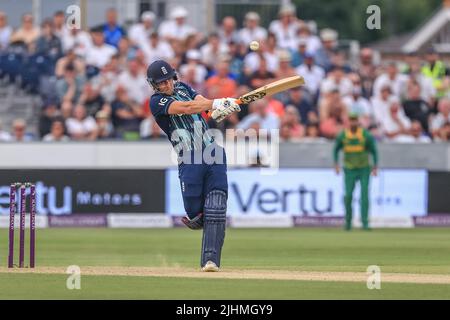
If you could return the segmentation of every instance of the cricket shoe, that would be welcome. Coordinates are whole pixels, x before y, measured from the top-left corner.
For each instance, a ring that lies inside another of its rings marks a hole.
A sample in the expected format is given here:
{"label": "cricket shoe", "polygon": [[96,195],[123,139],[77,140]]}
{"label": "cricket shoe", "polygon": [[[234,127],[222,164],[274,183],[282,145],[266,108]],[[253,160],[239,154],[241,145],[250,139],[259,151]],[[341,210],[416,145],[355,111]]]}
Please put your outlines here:
{"label": "cricket shoe", "polygon": [[213,262],[209,260],[209,262],[208,260],[204,266],[203,266],[201,270],[204,272],[217,272],[219,271],[219,267]]}

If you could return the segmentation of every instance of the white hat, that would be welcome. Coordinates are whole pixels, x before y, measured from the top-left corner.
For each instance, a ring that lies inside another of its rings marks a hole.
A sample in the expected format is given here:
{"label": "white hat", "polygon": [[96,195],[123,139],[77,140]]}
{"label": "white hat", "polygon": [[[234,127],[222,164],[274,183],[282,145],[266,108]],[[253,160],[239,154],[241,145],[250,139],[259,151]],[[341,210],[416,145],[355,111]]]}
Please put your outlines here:
{"label": "white hat", "polygon": [[146,11],[141,14],[141,20],[144,21],[148,21],[146,20],[153,21],[154,21],[156,17],[154,13],[150,11]]}
{"label": "white hat", "polygon": [[197,60],[201,59],[201,54],[199,50],[191,49],[192,50],[188,50],[186,54],[186,58],[188,59]]}
{"label": "white hat", "polygon": [[304,46],[302,45],[306,46],[308,43],[308,41],[306,39],[302,38],[298,38],[297,42],[297,46]]}
{"label": "white hat", "polygon": [[279,15],[290,14],[295,15],[296,13],[296,9],[294,5],[291,4],[281,5],[279,12],[278,13]]}
{"label": "white hat", "polygon": [[399,98],[396,96],[393,95],[389,97],[388,101],[389,105],[395,104],[399,104],[401,102]]}
{"label": "white hat", "polygon": [[292,59],[291,53],[289,51],[285,50],[281,50],[278,55],[279,60],[280,62],[284,62],[291,61]]}
{"label": "white hat", "polygon": [[245,16],[245,20],[258,20],[259,22],[260,18],[260,17],[258,13],[251,11],[252,12],[248,12]]}
{"label": "white hat", "polygon": [[172,19],[181,18],[187,17],[188,13],[188,12],[184,7],[180,6],[179,7],[175,7],[170,14],[170,16]]}
{"label": "white hat", "polygon": [[334,41],[337,39],[338,35],[338,34],[335,30],[327,28],[323,29],[322,29],[320,33],[320,36],[323,41]]}

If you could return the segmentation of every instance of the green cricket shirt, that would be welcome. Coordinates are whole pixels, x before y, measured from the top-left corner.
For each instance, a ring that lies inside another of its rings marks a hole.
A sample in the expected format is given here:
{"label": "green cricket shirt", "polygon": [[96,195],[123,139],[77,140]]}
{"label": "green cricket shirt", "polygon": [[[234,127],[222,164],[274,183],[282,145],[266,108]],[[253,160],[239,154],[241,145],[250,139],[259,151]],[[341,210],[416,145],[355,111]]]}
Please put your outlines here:
{"label": "green cricket shirt", "polygon": [[340,150],[343,149],[344,153],[344,168],[349,169],[353,169],[366,168],[370,166],[369,157],[369,153],[372,154],[373,159],[373,163],[376,167],[378,163],[378,154],[375,140],[369,131],[359,126],[354,134],[349,128],[344,130],[337,136],[334,147],[334,163],[337,164]]}

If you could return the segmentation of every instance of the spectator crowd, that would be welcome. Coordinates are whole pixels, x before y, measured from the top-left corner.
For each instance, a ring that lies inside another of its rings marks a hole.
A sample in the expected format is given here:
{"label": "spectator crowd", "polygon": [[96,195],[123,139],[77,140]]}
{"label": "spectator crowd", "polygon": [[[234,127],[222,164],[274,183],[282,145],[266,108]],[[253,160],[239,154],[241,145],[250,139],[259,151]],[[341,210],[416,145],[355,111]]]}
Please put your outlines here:
{"label": "spectator crowd", "polygon": [[[399,61],[376,61],[373,49],[361,48],[358,63],[351,63],[347,53],[340,48],[338,32],[328,28],[317,30],[315,23],[297,18],[295,7],[288,5],[280,8],[277,18],[265,29],[260,23],[260,16],[255,12],[247,12],[241,29],[233,16],[224,17],[214,33],[206,35],[187,23],[188,11],[180,6],[170,12],[170,17],[158,24],[155,14],[149,11],[142,13],[140,21],[126,28],[118,23],[117,12],[114,8],[107,10],[104,23],[87,31],[67,26],[64,14],[61,10],[36,27],[31,14],[24,14],[20,27],[15,30],[9,26],[7,14],[0,12],[0,76],[13,82],[20,76],[23,89],[40,95],[43,101],[39,125],[39,137],[27,135],[27,123],[22,119],[15,119],[11,133],[0,130],[0,141],[44,140],[53,141],[116,139],[134,140],[164,138],[149,109],[149,101],[152,91],[146,80],[146,70],[149,64],[158,59],[166,59],[178,71],[179,79],[189,84],[207,98],[235,97],[275,80],[299,74],[305,78],[306,85],[255,102],[218,124],[210,120],[210,126],[220,129],[279,129],[281,141],[325,141],[335,138],[339,131],[347,126],[349,113],[358,113],[361,124],[380,141],[427,143],[433,141],[450,141],[450,72],[435,51],[407,55]],[[249,43],[255,40],[261,45],[257,51],[250,51]]]}

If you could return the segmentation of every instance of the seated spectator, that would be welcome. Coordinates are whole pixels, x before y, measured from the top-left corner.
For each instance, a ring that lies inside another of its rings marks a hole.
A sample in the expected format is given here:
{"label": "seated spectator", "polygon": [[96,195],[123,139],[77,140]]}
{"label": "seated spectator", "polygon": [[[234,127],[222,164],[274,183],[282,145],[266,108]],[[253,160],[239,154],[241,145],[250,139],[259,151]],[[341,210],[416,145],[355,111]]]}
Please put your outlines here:
{"label": "seated spectator", "polygon": [[175,55],[174,51],[169,43],[159,37],[157,32],[153,32],[145,41],[141,43],[141,47],[143,52],[145,56],[146,63],[149,64],[157,60],[167,60],[174,59]]}
{"label": "seated spectator", "polygon": [[180,66],[180,74],[182,81],[187,83],[192,86],[195,90],[201,94],[204,94],[204,83],[208,72],[206,68],[202,65],[200,61],[201,59],[201,55],[199,51],[192,49],[187,52],[186,55],[187,63]]}
{"label": "seated spectator", "polygon": [[416,82],[411,82],[408,86],[408,92],[407,99],[403,103],[403,108],[407,117],[411,120],[418,120],[421,124],[422,128],[428,133],[428,120],[430,112],[431,107],[427,103],[427,102],[422,99],[421,94],[421,89],[420,85]]}
{"label": "seated spectator", "polygon": [[186,63],[181,65],[180,68],[180,73],[181,77],[183,77],[188,69],[193,69],[195,72],[195,83],[199,84],[205,80],[208,73],[208,71],[205,67],[201,62],[202,55],[201,55],[200,51],[196,50],[193,49],[186,52]]}
{"label": "seated spectator", "polygon": [[450,142],[450,122],[446,122],[438,131],[436,135],[435,136],[435,141],[448,142]]}
{"label": "seated spectator", "polygon": [[118,24],[117,19],[117,11],[115,8],[111,8],[106,11],[106,23],[102,27],[105,40],[105,43],[114,47],[118,48],[119,41],[123,37],[127,35],[123,27]]}
{"label": "seated spectator", "polygon": [[292,60],[292,56],[290,52],[286,50],[281,50],[278,55],[279,57],[279,65],[278,69],[275,73],[276,79],[280,79],[288,77],[296,76],[297,74],[295,70],[291,65]]}
{"label": "seated spectator", "polygon": [[320,34],[321,42],[321,47],[314,53],[315,62],[317,65],[326,71],[328,71],[332,65],[332,57],[335,53],[337,48],[337,44],[338,34],[335,30],[327,28],[321,30]]}
{"label": "seated spectator", "polygon": [[260,17],[258,13],[254,12],[247,12],[245,16],[244,23],[244,28],[240,29],[238,33],[240,42],[247,48],[251,41],[256,41],[261,42],[267,39],[267,30],[259,25],[260,21]]}
{"label": "seated spectator", "polygon": [[[344,72],[347,76],[348,75],[352,72],[352,68],[350,65],[346,56],[346,53],[342,50],[340,50],[333,54],[331,58],[332,66],[331,68],[334,68],[336,66],[340,67]],[[331,70],[330,68],[328,72]]]}
{"label": "seated spectator", "polygon": [[184,42],[180,40],[173,40],[170,44],[174,54],[173,58],[168,60],[168,61],[175,70],[179,70],[179,68],[183,62],[185,57],[185,53],[186,53]]}
{"label": "seated spectator", "polygon": [[269,130],[275,129],[279,129],[280,124],[280,120],[276,115],[272,113],[267,111],[267,99],[260,99],[249,104],[250,112],[236,127],[238,129],[242,129],[246,130],[255,126],[255,123],[257,123],[259,128]]}
{"label": "seated spectator", "polygon": [[309,92],[314,99],[314,101],[317,101],[317,97],[319,92],[320,85],[324,78],[325,78],[325,74],[324,70],[320,67],[314,64],[314,59],[312,54],[305,52],[304,63],[298,67],[296,69],[297,74],[301,75],[305,80],[305,88],[307,88]]}
{"label": "seated spectator", "polygon": [[87,115],[94,117],[98,112],[102,110],[108,113],[111,112],[110,108],[111,108],[109,104],[105,102],[104,98],[101,95],[99,90],[95,90],[92,83],[88,82],[84,85],[82,93],[78,101],[78,104],[84,105],[86,109]]}
{"label": "seated spectator", "polygon": [[232,79],[229,75],[229,62],[221,60],[223,61],[218,62],[216,66],[216,74],[210,77],[206,82],[206,86],[207,96],[212,99],[216,98],[229,97],[235,97],[237,90],[237,85],[236,81]]}
{"label": "seated spectator", "polygon": [[119,85],[116,91],[116,99],[112,103],[112,119],[113,125],[115,129],[115,133],[116,137],[123,138],[127,138],[128,137],[133,138],[131,136],[135,135],[139,136],[140,128],[140,123],[143,117],[143,111],[139,104],[128,96],[127,90],[123,87]]}
{"label": "seated spectator", "polygon": [[200,34],[195,34],[193,33],[188,35],[184,41],[176,41],[177,43],[181,43],[184,50],[186,52],[193,49],[198,50],[205,42],[204,36]]}
{"label": "seated spectator", "polygon": [[377,76],[377,68],[374,62],[374,54],[372,49],[368,48],[362,48],[359,55],[359,64],[356,69],[361,79],[362,89],[362,94],[366,99],[370,99],[373,94],[373,85]]}
{"label": "seated spectator", "polygon": [[67,131],[72,140],[96,140],[97,136],[97,127],[95,119],[92,117],[87,115],[85,106],[79,104],[74,108],[72,117],[68,118],[66,122]]}
{"label": "seated spectator", "polygon": [[170,11],[170,20],[166,20],[161,23],[158,29],[159,35],[165,40],[170,42],[174,40],[179,40],[184,41],[189,35],[197,33],[196,29],[187,23],[186,19],[188,15],[188,11],[182,6],[179,6]]}
{"label": "seated spectator", "polygon": [[75,55],[84,59],[86,56],[89,49],[93,44],[92,39],[89,33],[81,29],[74,27],[71,28],[67,28],[63,29],[63,33],[61,38],[63,50],[66,52],[70,49],[74,51]]}
{"label": "seated spectator", "polygon": [[114,133],[114,129],[108,112],[101,110],[96,114],[95,119],[96,117],[97,131],[97,138],[98,140],[109,139],[113,138]]}
{"label": "seated spectator", "polygon": [[421,73],[421,64],[419,59],[417,56],[413,56],[409,64],[409,82],[417,82],[421,89],[421,98],[430,106],[434,106],[435,104],[437,92],[435,87],[433,85],[433,81]]}
{"label": "seated spectator", "polygon": [[327,142],[326,138],[320,136],[319,122],[309,122],[306,126],[305,131],[305,135],[306,136],[302,137],[301,142]]}
{"label": "seated spectator", "polygon": [[129,59],[134,59],[136,55],[138,50],[139,50],[137,46],[132,46],[129,40],[126,36],[125,36],[120,39],[120,40],[118,44],[118,67],[120,71],[123,71],[127,69],[127,64]]}
{"label": "seated spectator", "polygon": [[259,64],[258,69],[249,76],[246,83],[249,87],[253,90],[260,87],[265,85],[275,80],[275,74],[271,72],[267,69],[267,64],[265,59],[261,57]]}
{"label": "seated spectator", "polygon": [[16,142],[26,142],[33,141],[34,139],[33,135],[31,133],[27,133],[27,125],[24,119],[18,118],[13,121],[12,126],[13,131],[11,137],[11,141]]}
{"label": "seated spectator", "polygon": [[142,121],[140,125],[140,137],[143,139],[157,139],[167,137],[158,125],[153,116],[149,116]]}
{"label": "seated spectator", "polygon": [[401,99],[403,98],[407,83],[408,77],[405,75],[398,72],[397,64],[394,62],[392,62],[387,64],[386,68],[386,72],[377,77],[374,83],[373,92],[373,96],[379,96],[381,92],[381,88],[386,85],[391,86],[392,94]]}
{"label": "seated spectator", "polygon": [[290,132],[290,136],[294,139],[298,139],[302,138],[305,134],[305,129],[303,125],[301,124],[301,120],[300,115],[296,107],[291,105],[287,105],[286,108],[284,115],[281,120],[282,126],[286,124],[289,128]]}
{"label": "seated spectator", "polygon": [[303,64],[307,53],[307,44],[306,40],[300,38],[297,42],[297,48],[294,50],[292,50],[292,60],[291,65],[295,68],[296,68]]}
{"label": "seated spectator", "polygon": [[22,17],[22,23],[21,27],[16,30],[12,35],[10,39],[10,43],[19,42],[24,42],[28,47],[30,49],[33,43],[36,41],[40,34],[40,31],[38,27],[34,26],[34,17],[30,14],[24,14]]}
{"label": "seated spectator", "polygon": [[50,99],[46,101],[45,100],[39,120],[39,134],[41,138],[42,138],[49,133],[50,133],[52,124],[55,119],[61,116],[61,112],[58,107],[57,101]]}
{"label": "seated spectator", "polygon": [[264,59],[267,64],[267,70],[273,73],[277,71],[279,64],[279,60],[278,51],[276,45],[276,39],[273,34],[269,34],[266,41],[261,41],[258,51],[253,51],[247,54],[244,59],[244,72],[246,75],[250,74],[258,69],[261,60]]}
{"label": "seated spectator", "polygon": [[75,50],[73,49],[69,49],[66,53],[66,55],[61,57],[56,63],[55,72],[56,77],[61,78],[64,76],[64,73],[66,66],[70,64],[74,66],[76,74],[84,77],[86,66],[84,61],[85,60],[75,54]]}
{"label": "seated spectator", "polygon": [[299,46],[303,43],[304,43],[304,47],[303,51],[308,52],[313,55],[320,49],[322,45],[319,37],[313,34],[311,28],[308,24],[303,22],[304,23],[299,23],[297,34],[298,37],[294,51],[299,50]]}
{"label": "seated spectator", "polygon": [[139,65],[136,59],[128,60],[128,68],[119,75],[118,80],[118,84],[127,90],[128,96],[133,98],[138,104],[142,104],[148,96],[149,96],[153,93],[151,88],[147,82],[146,78],[146,74],[141,70]]}
{"label": "seated spectator", "polygon": [[385,117],[389,114],[390,104],[393,97],[391,88],[389,84],[385,84],[381,89],[379,96],[373,96],[371,100],[372,112],[374,117],[375,123],[379,126]]}
{"label": "seated spectator", "polygon": [[432,141],[423,128],[420,121],[415,120],[411,122],[411,136],[410,134],[411,139],[412,140],[408,142],[415,143],[429,143]]}
{"label": "seated spectator", "polygon": [[280,48],[288,50],[294,50],[296,46],[298,28],[299,26],[298,20],[296,16],[296,11],[295,6],[291,4],[282,5],[278,13],[279,20],[272,21],[269,27],[269,31],[275,35]]}
{"label": "seated spectator", "polygon": [[118,59],[118,55],[116,55],[111,58],[110,62],[101,69],[100,73],[91,79],[93,85],[93,89],[100,92],[101,96],[107,103],[111,103],[115,98],[116,91],[118,82],[118,77],[120,73]]}
{"label": "seated spectator", "polygon": [[57,80],[56,85],[57,95],[61,103],[67,101],[74,103],[78,100],[80,96],[85,82],[85,78],[83,76],[77,75],[75,69],[74,65],[68,64],[65,69],[63,78]]}
{"label": "seated spectator", "polygon": [[142,44],[146,43],[152,34],[156,31],[155,27],[155,23],[156,15],[151,11],[146,11],[141,14],[141,23],[137,23],[132,25],[129,30],[129,38],[133,45],[141,47]]}
{"label": "seated spectator", "polygon": [[334,88],[329,94],[322,99],[321,100],[319,106],[319,112],[320,122],[330,118],[330,113],[334,111],[331,110],[338,108],[344,112],[347,113],[347,109],[341,97],[338,89]]}
{"label": "seated spectator", "polygon": [[97,69],[97,70],[103,68],[118,51],[115,47],[109,44],[105,43],[105,37],[103,32],[103,28],[96,27],[91,29],[91,36],[93,41],[93,45],[88,48],[86,52],[86,64],[93,67]]}
{"label": "seated spectator", "polygon": [[146,58],[144,52],[140,48],[136,47],[134,47],[133,50],[133,54],[129,56],[129,59],[135,59],[138,63],[141,70],[145,73],[149,65],[146,60]]}
{"label": "seated spectator", "polygon": [[237,43],[239,42],[239,35],[236,29],[236,19],[231,16],[227,16],[222,19],[222,23],[221,25],[218,29],[218,33],[220,40],[221,43],[228,44],[232,42]]}
{"label": "seated spectator", "polygon": [[322,82],[320,88],[321,94],[321,98],[325,96],[335,88],[338,88],[341,98],[352,94],[352,90],[353,86],[351,81],[346,74],[344,68],[339,65],[333,65],[330,70],[326,78]]}
{"label": "seated spectator", "polygon": [[406,141],[411,139],[410,135],[411,131],[411,122],[405,114],[403,109],[398,98],[393,96],[389,101],[389,108],[388,112],[381,120],[381,126],[382,132],[386,137],[388,141],[399,142]]}
{"label": "seated spectator", "polygon": [[347,96],[342,99],[346,107],[348,113],[354,113],[358,115],[360,123],[363,127],[367,129],[370,125],[374,123],[372,112],[372,108],[368,100],[362,96],[362,90],[360,77],[356,74],[352,74],[350,77],[352,81],[353,86],[352,90],[352,94]]}
{"label": "seated spectator", "polygon": [[58,59],[63,56],[61,40],[54,34],[53,29],[52,20],[44,20],[41,26],[41,34],[36,43],[36,53],[40,54],[45,56],[53,66],[51,69],[51,73],[54,74],[54,67]]}
{"label": "seated spectator", "polygon": [[43,141],[46,142],[55,142],[59,141],[62,142],[66,142],[70,140],[70,139],[65,133],[64,121],[60,119],[59,119],[52,121],[51,127],[51,131],[43,137]]}
{"label": "seated spectator", "polygon": [[280,142],[290,142],[295,139],[293,138],[290,126],[287,124],[283,124],[282,122],[279,133]]}
{"label": "seated spectator", "polygon": [[63,36],[67,31],[65,15],[64,11],[60,10],[59,10],[54,13],[52,22],[54,35],[58,37],[61,41]]}
{"label": "seated spectator", "polygon": [[309,114],[309,113],[314,112],[314,111],[313,107],[308,98],[305,97],[305,93],[302,87],[297,87],[289,90],[289,97],[287,101],[286,100],[285,105],[292,105],[296,108],[299,113],[302,124],[306,124],[308,122]]}
{"label": "seated spectator", "polygon": [[245,82],[245,78],[243,70],[244,66],[244,55],[242,55],[240,51],[242,50],[240,46],[242,46],[237,42],[231,42],[228,44],[229,54],[230,58],[231,56],[230,65],[230,72],[234,78],[238,81],[239,85]]}
{"label": "seated spectator", "polygon": [[0,52],[4,51],[9,45],[10,39],[13,31],[12,27],[8,25],[7,19],[7,15],[2,11],[0,11]]}
{"label": "seated spectator", "polygon": [[438,103],[438,113],[432,117],[431,116],[430,125],[430,129],[432,137],[435,138],[439,137],[443,134],[441,132],[443,128],[446,124],[450,122],[450,99],[448,98],[441,98],[439,102]]}
{"label": "seated spectator", "polygon": [[347,116],[347,112],[342,102],[341,101],[334,104],[330,104],[328,111],[323,119],[320,123],[320,129],[321,135],[329,139],[335,139],[339,132],[343,130],[346,126],[348,121]]}
{"label": "seated spectator", "polygon": [[210,70],[214,70],[217,60],[224,56],[228,54],[228,45],[221,42],[218,33],[211,33],[208,38],[208,42],[201,47],[200,50],[202,58],[202,63]]}

